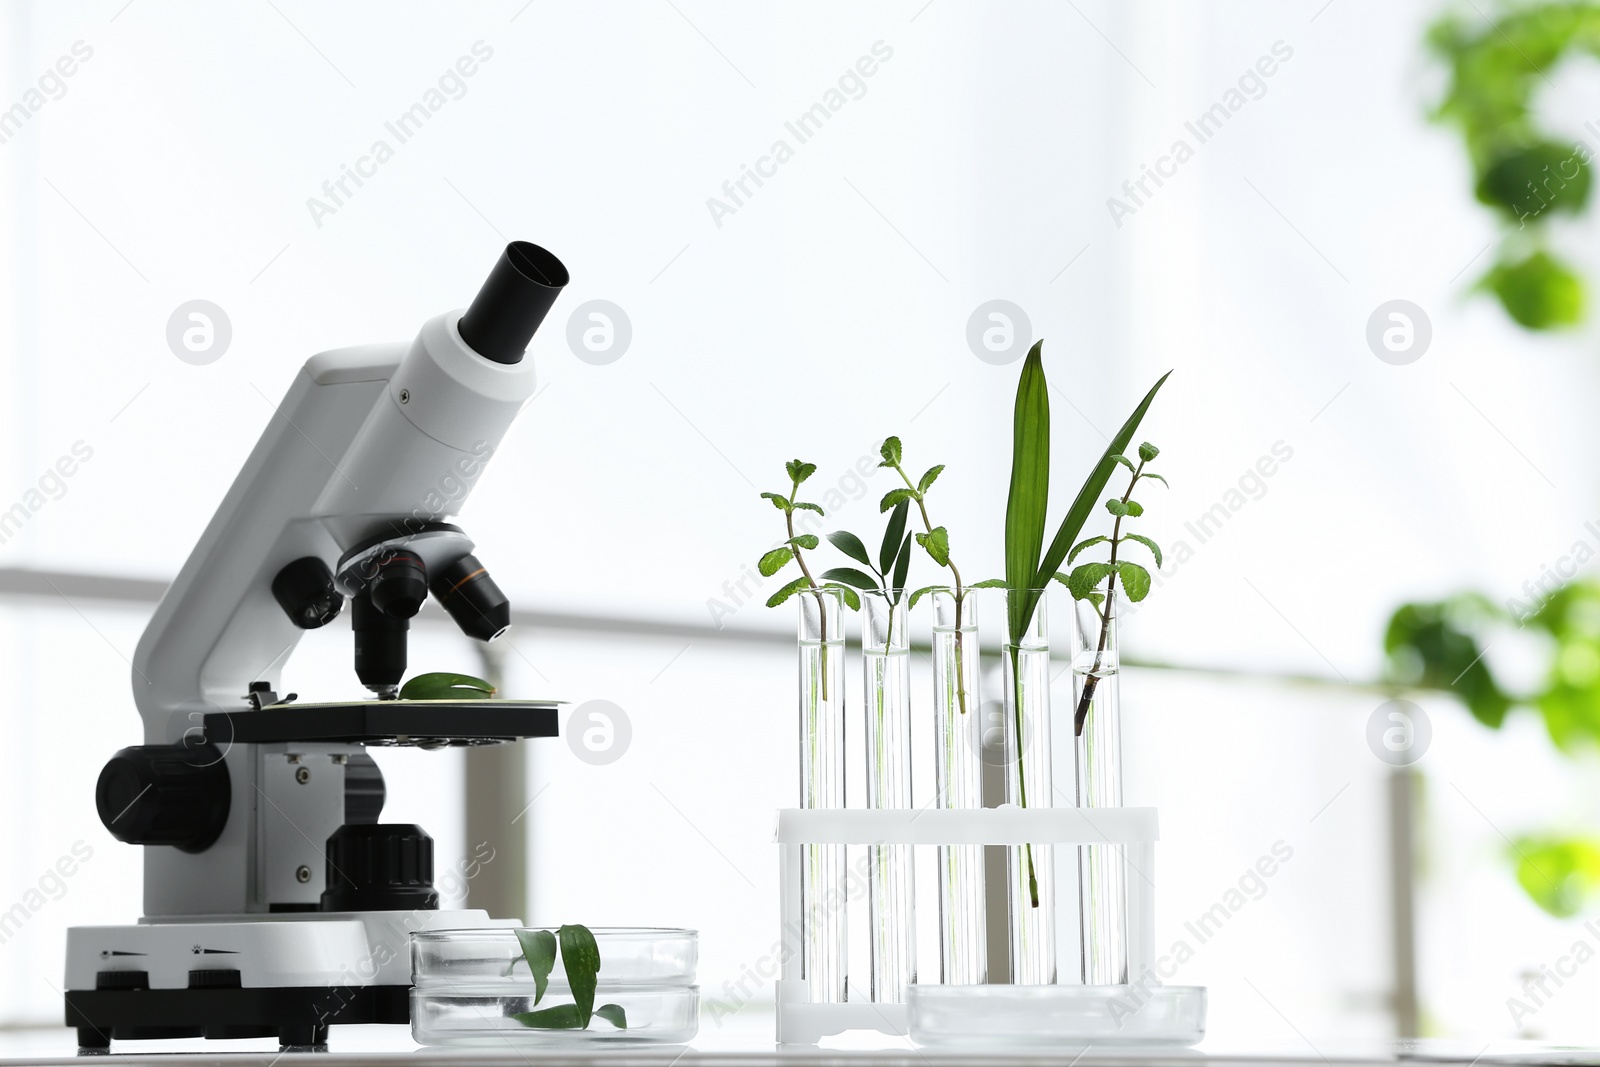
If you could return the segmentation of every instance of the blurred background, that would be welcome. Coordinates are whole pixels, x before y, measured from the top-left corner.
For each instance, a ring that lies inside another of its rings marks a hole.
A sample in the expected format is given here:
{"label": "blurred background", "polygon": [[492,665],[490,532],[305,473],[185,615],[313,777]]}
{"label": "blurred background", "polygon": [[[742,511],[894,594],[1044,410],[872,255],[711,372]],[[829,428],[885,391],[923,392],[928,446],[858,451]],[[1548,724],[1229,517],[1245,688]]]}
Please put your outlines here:
{"label": "blurred background", "polygon": [[[415,668],[496,672],[506,693],[572,701],[564,732],[611,731],[603,759],[564,738],[501,753],[381,751],[392,821],[419,821],[436,836],[441,873],[493,841],[496,859],[452,896],[541,923],[690,925],[701,930],[707,1029],[771,1015],[765,969],[778,934],[772,812],[797,800],[792,608],[761,605],[786,579],[754,573],[782,522],[758,492],[787,489],[783,461],[808,459],[829,529],[879,530],[878,443],[899,434],[911,469],[948,465],[929,501],[970,579],[1000,575],[1012,397],[1023,351],[1042,337],[1053,411],[1054,522],[1114,430],[1157,375],[1175,371],[1139,434],[1159,445],[1171,492],[1146,495],[1145,530],[1168,550],[1154,593],[1124,625],[1127,801],[1162,808],[1157,943],[1173,943],[1279,844],[1293,855],[1175,977],[1212,988],[1210,1047],[1423,1035],[1600,1042],[1600,929],[1589,895],[1600,880],[1600,595],[1582,583],[1600,546],[1596,333],[1583,296],[1598,271],[1587,156],[1600,148],[1600,17],[1584,6],[1316,0],[1291,3],[976,3],[954,0],[744,6],[705,0],[514,1],[449,5],[5,0],[0,9],[0,710],[0,1025],[55,1025],[66,926],[137,918],[140,850],[113,842],[95,818],[92,783],[112,750],[140,740],[127,664],[142,628],[306,357],[325,348],[411,337],[427,317],[467,303],[507,239],[536,240],[566,261],[573,280],[530,349],[542,383],[461,516],[520,614],[491,661],[435,615],[412,641]],[[304,700],[359,696],[344,625],[309,634],[283,678]],[[180,342],[191,301],[210,302],[203,359]],[[923,556],[911,584],[940,581]]]}

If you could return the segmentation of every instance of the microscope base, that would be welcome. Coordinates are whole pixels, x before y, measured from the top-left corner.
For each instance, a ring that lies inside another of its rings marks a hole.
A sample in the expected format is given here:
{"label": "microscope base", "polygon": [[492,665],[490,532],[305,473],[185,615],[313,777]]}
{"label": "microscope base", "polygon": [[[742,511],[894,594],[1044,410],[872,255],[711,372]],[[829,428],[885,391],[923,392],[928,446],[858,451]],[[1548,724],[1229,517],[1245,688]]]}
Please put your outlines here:
{"label": "microscope base", "polygon": [[330,1024],[409,1023],[410,933],[420,929],[518,927],[519,920],[495,920],[482,910],[330,913],[314,912],[151,920],[132,926],[75,927],[68,930],[65,1024],[77,1030],[81,1048],[107,1048],[111,1040],[278,1037],[282,1045],[315,1045],[325,1042]]}
{"label": "microscope base", "polygon": [[281,1045],[306,1046],[325,1044],[330,1024],[409,1023],[409,985],[395,986],[353,986],[187,989],[73,990],[65,992],[66,1026],[76,1029],[80,1048],[108,1048],[111,1041],[188,1038],[227,1039],[277,1037]]}

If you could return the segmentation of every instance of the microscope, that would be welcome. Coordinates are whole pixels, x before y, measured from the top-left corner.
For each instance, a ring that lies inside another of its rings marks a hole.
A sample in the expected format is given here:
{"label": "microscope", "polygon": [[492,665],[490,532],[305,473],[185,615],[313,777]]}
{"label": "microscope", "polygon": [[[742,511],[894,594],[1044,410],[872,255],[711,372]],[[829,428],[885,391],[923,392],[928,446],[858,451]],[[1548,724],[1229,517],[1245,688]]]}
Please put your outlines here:
{"label": "microscope", "polygon": [[[145,743],[116,752],[96,782],[97,813],[114,838],[144,847],[144,916],[137,925],[73,927],[66,938],[65,1017],[85,1049],[106,1049],[113,1039],[277,1037],[282,1045],[321,1045],[332,1023],[408,1023],[412,930],[520,925],[476,910],[441,911],[433,879],[433,839],[417,825],[383,823],[384,782],[369,746],[470,746],[557,735],[556,703],[503,700],[400,700],[410,622],[431,594],[468,637],[491,642],[509,628],[510,605],[452,518],[536,384],[526,347],[569,278],[563,263],[537,244],[512,242],[469,307],[429,319],[413,341],[325,351],[308,359],[143,633],[132,664],[132,685]],[[333,623],[348,599],[355,673],[375,699],[305,704],[280,693],[282,670],[304,632]]]}

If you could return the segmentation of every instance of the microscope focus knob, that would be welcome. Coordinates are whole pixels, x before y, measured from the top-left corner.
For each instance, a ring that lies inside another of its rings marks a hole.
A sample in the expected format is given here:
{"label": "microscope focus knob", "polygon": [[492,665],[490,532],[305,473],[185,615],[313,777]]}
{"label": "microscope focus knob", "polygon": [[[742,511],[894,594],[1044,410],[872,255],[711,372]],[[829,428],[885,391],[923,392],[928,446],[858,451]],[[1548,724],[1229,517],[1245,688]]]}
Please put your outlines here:
{"label": "microscope focus knob", "polygon": [[325,850],[327,887],[321,896],[318,909],[325,912],[423,910],[437,910],[440,898],[433,885],[433,838],[416,824],[345,824],[327,839]]}
{"label": "microscope focus knob", "polygon": [[421,558],[409,551],[395,551],[383,557],[378,564],[367,590],[374,606],[383,614],[394,619],[410,619],[416,615],[428,595],[426,568]]}
{"label": "microscope focus knob", "polygon": [[316,556],[305,556],[288,563],[277,573],[271,584],[271,591],[280,606],[298,628],[310,630],[320,627],[338,617],[344,600],[335,587],[332,573],[324,561]]}
{"label": "microscope focus knob", "polygon": [[145,845],[169,845],[191,853],[202,852],[217,840],[226,824],[231,802],[231,781],[222,753],[210,742],[127,747],[116,753],[101,771],[96,788],[96,810],[109,832],[122,842]]}

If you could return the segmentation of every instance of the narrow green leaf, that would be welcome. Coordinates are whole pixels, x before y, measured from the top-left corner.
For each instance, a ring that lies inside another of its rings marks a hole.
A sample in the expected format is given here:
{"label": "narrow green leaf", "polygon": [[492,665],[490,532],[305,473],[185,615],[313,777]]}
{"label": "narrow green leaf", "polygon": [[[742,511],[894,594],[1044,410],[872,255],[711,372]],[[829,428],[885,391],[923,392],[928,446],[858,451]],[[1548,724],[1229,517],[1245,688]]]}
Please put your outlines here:
{"label": "narrow green leaf", "polygon": [[535,983],[534,1005],[538,1004],[546,992],[549,976],[553,970],[557,953],[557,942],[554,934],[547,930],[519,930],[515,933]]}
{"label": "narrow green leaf", "polygon": [[935,528],[927,533],[917,533],[916,538],[918,543],[940,567],[949,567],[949,551],[948,532],[945,527],[941,526]]}
{"label": "narrow green leaf", "polygon": [[1130,602],[1138,603],[1148,595],[1151,585],[1151,576],[1145,568],[1129,561],[1119,561],[1117,565],[1122,586]]}
{"label": "narrow green leaf", "polygon": [[764,492],[760,494],[761,498],[770,500],[776,508],[786,513],[792,510],[787,495],[769,492]]}
{"label": "narrow green leaf", "polygon": [[1134,464],[1125,456],[1120,454],[1116,454],[1111,457],[1114,461],[1127,467],[1130,471],[1136,469]]}
{"label": "narrow green leaf", "polygon": [[1129,517],[1138,517],[1143,515],[1144,511],[1142,505],[1138,502],[1130,499],[1125,503],[1126,513]]}
{"label": "narrow green leaf", "polygon": [[793,551],[790,547],[784,546],[772,550],[764,554],[758,562],[758,570],[763,577],[770,577],[785,566],[793,556]]}
{"label": "narrow green leaf", "polygon": [[513,1013],[509,1016],[525,1027],[544,1029],[585,1029],[588,1021],[577,1004],[565,1004],[534,1011]]}
{"label": "narrow green leaf", "polygon": [[861,603],[858,593],[848,585],[829,581],[820,587],[824,589],[831,589],[840,591],[843,601],[854,611],[860,611]]}
{"label": "narrow green leaf", "polygon": [[1156,480],[1160,482],[1165,486],[1170,488],[1169,484],[1165,478],[1159,474],[1144,472],[1139,475],[1139,480],[1150,479]]}
{"label": "narrow green leaf", "polygon": [[880,513],[886,512],[903,502],[908,502],[914,498],[913,490],[906,488],[898,488],[887,492],[880,502]]}
{"label": "narrow green leaf", "polygon": [[1008,588],[1007,582],[1003,579],[995,578],[981,581],[967,586],[970,589],[979,589]]}
{"label": "narrow green leaf", "polygon": [[792,481],[798,485],[808,479],[817,469],[815,464],[805,462],[795,459],[786,463],[786,469]]}
{"label": "narrow green leaf", "polygon": [[1095,501],[1103,491],[1117,463],[1109,457],[1123,452],[1160,388],[1170,375],[1170,371],[1156,382],[1126,421],[1108,446],[1106,452],[1085,481],[1039,564],[1036,574],[1037,580],[1030,579],[1034,587],[1038,587],[1059,569],[1092,510]]}
{"label": "narrow green leaf", "polygon": [[776,607],[780,605],[801,589],[809,586],[809,580],[803,576],[787,584],[772,595],[766,603],[766,607]]}
{"label": "narrow green leaf", "polygon": [[818,505],[814,503],[802,502],[796,502],[792,507],[797,510],[809,510],[815,512],[820,515],[825,514],[822,508]]}
{"label": "narrow green leaf", "polygon": [[[903,499],[895,507],[887,523],[879,554],[879,572],[888,573],[891,569],[896,557],[896,553],[903,541],[910,505],[910,499]],[[863,558],[861,562],[869,562]]]}
{"label": "narrow green leaf", "polygon": [[1096,586],[1112,573],[1112,565],[1102,562],[1094,562],[1075,567],[1068,576],[1067,585],[1074,599],[1086,599]]}
{"label": "narrow green leaf", "polygon": [[893,435],[885,439],[880,449],[880,455],[883,461],[879,466],[897,466],[901,463],[902,451],[901,440]]}
{"label": "narrow green leaf", "polygon": [[446,672],[435,672],[418,675],[406,682],[399,692],[399,698],[405,700],[482,699],[493,696],[496,690],[492,684],[480,678],[468,675]]}
{"label": "narrow green leaf", "polygon": [[1151,539],[1143,535],[1131,533],[1124,535],[1123,539],[1136,541],[1142,544],[1150,550],[1158,568],[1162,566],[1162,553],[1158,544]]}
{"label": "narrow green leaf", "polygon": [[627,1030],[627,1023],[625,1011],[619,1004],[606,1004],[594,1009],[594,1015],[605,1020],[618,1029]]}
{"label": "narrow green leaf", "polygon": [[[1020,375],[1014,405],[1012,466],[1005,521],[1004,553],[1006,581],[1011,589],[1032,590],[1041,587],[1036,581],[1048,510],[1050,447],[1050,414],[1047,382],[1042,363],[1042,339],[1031,348]],[[1019,640],[1034,610],[1036,594],[1028,593],[1008,599],[1008,624],[1013,640]]]}
{"label": "narrow green leaf", "polygon": [[1138,453],[1142,461],[1147,462],[1151,461],[1159,455],[1159,450],[1152,444],[1148,442],[1143,442],[1138,447]]}
{"label": "narrow green leaf", "polygon": [[867,566],[871,567],[871,559],[864,545],[856,535],[847,531],[835,531],[827,535],[829,541],[839,550],[851,558]]}
{"label": "narrow green leaf", "polygon": [[918,493],[925,493],[934,482],[945,467],[942,463],[932,467],[925,472],[919,480],[917,487]]}
{"label": "narrow green leaf", "polygon": [[592,1014],[598,974],[601,965],[598,947],[593,934],[583,925],[571,924],[559,927],[557,933],[560,944],[560,954],[565,974],[581,1019],[580,1027],[586,1027]]}
{"label": "narrow green leaf", "polygon": [[840,567],[830,569],[822,573],[821,577],[826,580],[843,583],[867,591],[873,591],[879,589],[879,584],[874,578],[855,568]]}
{"label": "narrow green leaf", "polygon": [[1113,515],[1119,517],[1126,516],[1129,512],[1128,505],[1123,502],[1120,498],[1113,497],[1106,500],[1104,505],[1107,511]]}
{"label": "narrow green leaf", "polygon": [[926,586],[918,589],[913,592],[908,603],[908,609],[914,608],[919,600],[925,595],[937,590],[946,587],[938,586]]}
{"label": "narrow green leaf", "polygon": [[904,592],[909,570],[912,554],[911,547],[913,540],[912,535],[908,533],[904,537],[896,557],[891,590],[898,604],[898,597]]}
{"label": "narrow green leaf", "polygon": [[817,536],[813,534],[800,534],[795,537],[790,539],[789,544],[797,546],[804,549],[811,550],[815,549],[819,546],[820,542]]}
{"label": "narrow green leaf", "polygon": [[1106,542],[1110,539],[1103,535],[1097,535],[1080,542],[1072,548],[1067,557],[1067,561],[1069,564],[1084,550],[1096,544]]}

